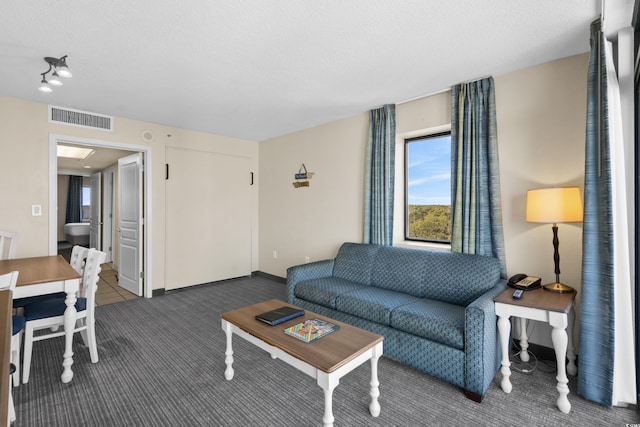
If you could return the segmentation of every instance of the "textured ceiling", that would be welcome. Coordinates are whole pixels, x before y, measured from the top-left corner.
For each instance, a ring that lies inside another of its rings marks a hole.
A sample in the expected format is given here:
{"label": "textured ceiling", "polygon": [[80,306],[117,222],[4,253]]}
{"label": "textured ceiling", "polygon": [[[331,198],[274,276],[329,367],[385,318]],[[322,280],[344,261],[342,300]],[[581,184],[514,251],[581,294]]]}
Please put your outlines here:
{"label": "textured ceiling", "polygon": [[[589,24],[601,13],[599,0],[524,0],[458,1],[327,0],[318,2],[294,0],[207,0],[4,1],[0,5],[0,94],[65,107],[258,141],[361,113],[386,103],[394,103],[439,91],[457,83],[489,75],[494,76],[589,50]],[[48,95],[37,91],[41,73],[48,68],[42,57],[66,55],[74,77]],[[628,11],[630,21],[633,0],[608,1],[612,22],[618,9]]]}

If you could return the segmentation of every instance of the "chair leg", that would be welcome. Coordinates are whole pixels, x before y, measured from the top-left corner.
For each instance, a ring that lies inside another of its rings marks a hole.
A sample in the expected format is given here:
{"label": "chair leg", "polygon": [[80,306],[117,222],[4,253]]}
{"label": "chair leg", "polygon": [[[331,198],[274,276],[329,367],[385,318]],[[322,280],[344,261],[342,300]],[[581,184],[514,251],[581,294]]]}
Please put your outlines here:
{"label": "chair leg", "polygon": [[16,420],[16,416],[12,393],[11,380],[9,383],[9,391],[8,412],[8,421],[7,425],[9,425],[15,421]]}
{"label": "chair leg", "polygon": [[86,330],[87,334],[88,345],[90,353],[91,361],[93,363],[97,363],[99,360],[95,330],[95,323],[87,319],[83,319],[87,326]]}
{"label": "chair leg", "polygon": [[23,378],[22,382],[25,384],[28,383],[30,372],[31,361],[33,342],[33,336],[34,332],[33,327],[29,325],[29,321],[25,326],[24,335],[24,346],[23,363],[22,372]]}
{"label": "chair leg", "polygon": [[20,331],[16,336],[12,337],[11,354],[10,361],[15,365],[15,371],[12,375],[12,380],[14,388],[20,385],[20,361],[21,339],[23,332],[24,331]]}
{"label": "chair leg", "polygon": [[8,416],[9,424],[13,423],[16,419],[16,416],[15,409],[12,396],[12,390],[10,390],[9,393],[9,399]]}

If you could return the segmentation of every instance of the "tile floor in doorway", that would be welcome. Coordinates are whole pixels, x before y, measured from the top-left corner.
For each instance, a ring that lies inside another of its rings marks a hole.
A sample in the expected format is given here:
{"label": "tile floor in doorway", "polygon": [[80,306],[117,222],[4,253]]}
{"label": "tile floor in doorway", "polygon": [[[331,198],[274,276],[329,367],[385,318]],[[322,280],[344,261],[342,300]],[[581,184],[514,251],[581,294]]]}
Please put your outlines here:
{"label": "tile floor in doorway", "polygon": [[114,270],[111,263],[106,263],[101,266],[102,269],[99,276],[98,287],[96,294],[96,301],[97,305],[104,305],[137,298],[136,295],[119,286],[117,280],[117,271]]}

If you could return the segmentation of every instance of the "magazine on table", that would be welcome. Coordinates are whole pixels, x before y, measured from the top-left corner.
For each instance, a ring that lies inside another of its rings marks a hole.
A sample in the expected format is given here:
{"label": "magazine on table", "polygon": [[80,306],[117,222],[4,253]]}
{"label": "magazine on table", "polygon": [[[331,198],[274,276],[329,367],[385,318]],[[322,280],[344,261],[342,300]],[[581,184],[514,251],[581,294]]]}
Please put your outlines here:
{"label": "magazine on table", "polygon": [[309,319],[288,328],[284,329],[284,333],[308,343],[331,333],[339,329],[341,326],[316,318]]}

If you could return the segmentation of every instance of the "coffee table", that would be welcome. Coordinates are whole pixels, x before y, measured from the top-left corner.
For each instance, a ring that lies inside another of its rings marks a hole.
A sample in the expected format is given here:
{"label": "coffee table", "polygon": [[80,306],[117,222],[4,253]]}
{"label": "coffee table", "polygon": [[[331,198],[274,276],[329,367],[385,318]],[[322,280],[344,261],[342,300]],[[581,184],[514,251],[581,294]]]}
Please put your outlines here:
{"label": "coffee table", "polygon": [[[293,319],[275,326],[271,326],[255,319],[255,315],[275,309],[285,305],[296,307],[276,299],[227,312],[222,314],[222,329],[226,332],[225,378],[230,381],[234,377],[232,339],[234,334],[270,353],[271,357],[280,359],[315,379],[320,387],[324,390],[325,402],[323,421],[324,426],[332,426],[334,421],[332,410],[332,393],[342,377],[367,361],[371,362],[370,401],[369,410],[373,417],[377,417],[380,412],[377,367],[378,360],[383,352],[383,341],[384,337],[320,315],[306,310],[304,316]],[[307,343],[285,334],[284,329],[311,318],[319,318],[340,325],[340,329],[328,335],[311,342]]]}

